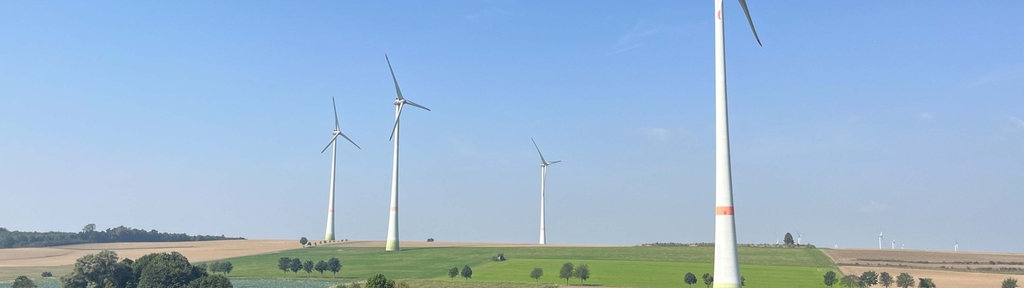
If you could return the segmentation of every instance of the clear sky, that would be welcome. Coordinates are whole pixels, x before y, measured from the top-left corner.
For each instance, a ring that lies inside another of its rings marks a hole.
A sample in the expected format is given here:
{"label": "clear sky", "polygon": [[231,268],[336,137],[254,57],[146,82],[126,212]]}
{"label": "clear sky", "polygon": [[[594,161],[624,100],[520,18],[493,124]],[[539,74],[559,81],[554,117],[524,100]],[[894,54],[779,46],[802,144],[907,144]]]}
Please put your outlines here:
{"label": "clear sky", "polygon": [[[390,187],[394,91],[383,54],[388,53],[406,97],[433,110],[408,109],[403,113],[400,209],[402,239],[536,243],[539,223],[539,160],[529,138],[534,137],[549,160],[564,160],[548,169],[548,243],[636,244],[648,242],[709,242],[713,241],[714,177],[713,1],[478,1],[341,1],[303,2],[193,1],[155,2],[5,1],[0,7],[0,224],[14,230],[77,231],[90,222],[102,229],[121,225],[163,231],[278,239],[323,238],[331,153],[319,154],[334,129],[330,97],[336,97],[343,131],[364,148],[338,146],[337,237],[382,240],[386,235]],[[908,249],[950,249],[957,240],[962,250],[1023,252],[1024,144],[1024,1],[748,1],[764,47],[757,47],[736,1],[725,1],[734,183],[738,236],[741,243],[776,243],[786,232],[803,233],[803,241],[826,247],[875,247],[879,231]]]}

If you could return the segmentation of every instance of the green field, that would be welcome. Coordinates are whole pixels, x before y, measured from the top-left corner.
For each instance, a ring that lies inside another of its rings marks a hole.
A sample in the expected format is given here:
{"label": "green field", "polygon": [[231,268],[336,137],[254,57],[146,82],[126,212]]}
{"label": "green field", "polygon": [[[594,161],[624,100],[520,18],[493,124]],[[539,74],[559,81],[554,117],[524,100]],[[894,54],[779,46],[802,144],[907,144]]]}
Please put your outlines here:
{"label": "green field", "polygon": [[[532,287],[565,284],[565,279],[558,279],[558,272],[563,263],[588,264],[592,275],[585,285],[624,287],[686,287],[682,276],[689,271],[699,276],[712,271],[713,251],[711,247],[526,247],[504,248],[456,247],[409,248],[397,253],[385,252],[380,248],[333,246],[298,249],[271,254],[228,259],[235,265],[231,278],[270,279],[332,279],[330,272],[320,275],[315,271],[310,275],[301,270],[297,273],[283,272],[277,268],[277,261],[281,256],[315,261],[338,257],[342,262],[343,268],[334,281],[341,283],[363,280],[375,273],[383,273],[389,278],[407,282],[415,287],[496,287],[500,282],[502,287]],[[756,248],[740,247],[739,254],[742,275],[747,279],[747,287],[821,287],[821,275],[835,268],[829,259],[817,249]],[[448,279],[447,272],[450,267],[461,267],[468,265],[474,270],[473,279]],[[534,267],[542,268],[545,274],[538,283],[528,276]],[[503,253],[509,260],[501,262],[489,260],[498,253]],[[579,279],[571,279],[569,284],[580,284]],[[700,283],[694,287],[704,286]]]}

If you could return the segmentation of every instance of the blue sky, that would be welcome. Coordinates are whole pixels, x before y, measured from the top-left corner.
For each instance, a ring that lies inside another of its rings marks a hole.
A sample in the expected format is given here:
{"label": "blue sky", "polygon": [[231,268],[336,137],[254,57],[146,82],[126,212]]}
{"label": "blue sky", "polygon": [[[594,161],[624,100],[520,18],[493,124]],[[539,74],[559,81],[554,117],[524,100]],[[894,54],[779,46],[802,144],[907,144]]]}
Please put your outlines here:
{"label": "blue sky", "polygon": [[[34,2],[0,3],[0,227],[19,230],[76,231],[89,222],[104,228],[122,225],[163,231],[278,239],[321,238],[324,232],[330,155],[317,153],[331,137],[331,97],[336,97],[343,131],[364,148],[338,147],[338,238],[383,239],[386,235],[394,91],[383,54],[389,53],[405,97],[434,110],[408,109],[403,116],[400,208],[401,236],[407,240],[536,242],[539,217],[539,161],[529,138],[535,138],[549,160],[564,160],[548,169],[548,243],[636,244],[648,242],[709,242],[713,240],[714,172],[713,1],[476,1],[174,2]],[[764,46],[757,47],[735,1],[725,1],[735,203],[740,243],[775,243],[787,232],[802,232],[804,241],[826,247],[874,247],[880,231],[908,249],[950,249],[956,240],[962,250],[1024,252],[1023,233],[1013,225],[1024,220],[1024,88],[1024,1],[911,1],[750,1],[749,6]]]}

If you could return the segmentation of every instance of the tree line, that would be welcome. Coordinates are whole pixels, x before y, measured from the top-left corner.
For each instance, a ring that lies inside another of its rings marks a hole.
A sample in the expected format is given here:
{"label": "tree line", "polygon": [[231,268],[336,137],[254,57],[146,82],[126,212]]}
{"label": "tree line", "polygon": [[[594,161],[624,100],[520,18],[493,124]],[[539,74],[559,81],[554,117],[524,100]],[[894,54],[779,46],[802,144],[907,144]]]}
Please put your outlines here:
{"label": "tree line", "polygon": [[290,272],[296,273],[301,270],[306,272],[308,277],[314,270],[322,275],[326,271],[331,271],[334,277],[339,272],[340,272],[343,266],[338,258],[334,257],[327,260],[320,260],[314,263],[312,260],[308,260],[304,261],[299,258],[282,257],[278,259],[278,268],[285,273]]}
{"label": "tree line", "polygon": [[114,251],[103,251],[99,253],[87,255],[77,259],[72,272],[65,276],[61,277],[61,287],[66,288],[106,287],[121,288],[152,287],[221,288],[234,287],[226,276],[218,274],[209,274],[204,267],[190,264],[186,257],[177,252],[165,253],[154,253],[143,256],[134,261],[126,258],[120,259]]}
{"label": "tree line", "polygon": [[121,226],[107,229],[103,231],[96,230],[95,223],[84,226],[81,232],[33,232],[13,231],[0,227],[0,248],[44,247],[66,245],[89,243],[134,242],[170,242],[193,241],[227,240],[245,239],[220,236],[196,235],[190,235],[182,233],[168,233],[155,230],[145,230]]}

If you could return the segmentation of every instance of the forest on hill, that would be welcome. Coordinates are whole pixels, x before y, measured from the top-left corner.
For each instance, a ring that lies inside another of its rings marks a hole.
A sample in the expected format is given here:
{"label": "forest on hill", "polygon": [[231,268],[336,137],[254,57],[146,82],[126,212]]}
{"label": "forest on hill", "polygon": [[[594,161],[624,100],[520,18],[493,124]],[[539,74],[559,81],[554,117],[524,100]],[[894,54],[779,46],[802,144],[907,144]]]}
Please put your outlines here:
{"label": "forest on hill", "polygon": [[95,224],[88,224],[79,232],[35,232],[13,231],[0,227],[0,248],[43,247],[90,243],[135,242],[171,242],[194,241],[227,240],[242,240],[245,238],[237,237],[198,235],[190,235],[182,233],[174,233],[160,232],[156,230],[146,230],[120,226],[103,230],[96,230]]}

